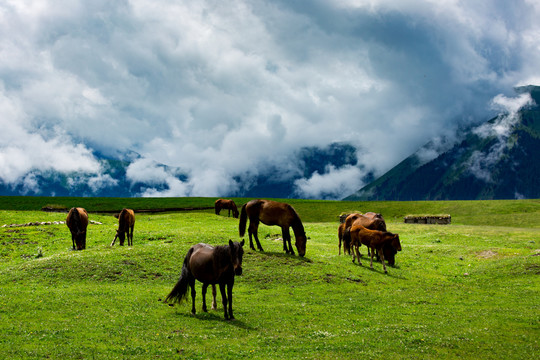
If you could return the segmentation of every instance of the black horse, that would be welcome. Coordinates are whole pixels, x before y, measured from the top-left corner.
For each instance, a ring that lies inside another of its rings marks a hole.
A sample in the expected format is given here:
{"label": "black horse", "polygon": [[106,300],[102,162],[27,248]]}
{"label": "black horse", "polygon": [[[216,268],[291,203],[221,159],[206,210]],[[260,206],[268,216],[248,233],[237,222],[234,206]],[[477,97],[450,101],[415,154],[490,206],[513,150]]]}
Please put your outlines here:
{"label": "black horse", "polygon": [[[233,242],[229,239],[229,245],[218,246],[214,247],[206,244],[200,243],[193,246],[188,250],[184,260],[180,277],[177,283],[166,298],[165,303],[172,299],[172,303],[180,302],[186,297],[188,286],[191,287],[192,305],[192,314],[196,314],[195,307],[195,280],[202,281],[203,311],[207,313],[206,300],[206,293],[208,285],[212,285],[213,291],[213,304],[212,309],[215,309],[216,298],[215,284],[219,284],[224,310],[224,316],[226,320],[230,320],[234,319],[232,307],[232,291],[235,275],[242,275],[242,262],[244,241],[240,242]],[[227,285],[227,292],[224,290]]]}

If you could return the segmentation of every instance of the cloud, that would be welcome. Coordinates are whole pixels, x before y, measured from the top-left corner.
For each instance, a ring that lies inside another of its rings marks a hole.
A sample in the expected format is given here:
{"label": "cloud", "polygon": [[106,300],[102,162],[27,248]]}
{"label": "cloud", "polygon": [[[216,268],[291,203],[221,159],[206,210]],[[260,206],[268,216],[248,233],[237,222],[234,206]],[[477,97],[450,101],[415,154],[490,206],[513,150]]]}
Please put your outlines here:
{"label": "cloud", "polygon": [[94,158],[90,150],[82,144],[75,144],[70,136],[60,129],[53,127],[41,133],[33,131],[29,123],[31,119],[18,102],[7,95],[5,89],[0,88],[0,127],[2,131],[0,138],[0,180],[7,184],[22,182],[25,188],[35,190],[37,185],[35,178],[32,174],[36,170],[44,172],[51,170],[65,173],[73,172],[99,173],[100,165]]}
{"label": "cloud", "polygon": [[481,125],[473,130],[474,133],[484,138],[491,136],[496,136],[499,138],[499,142],[504,142],[509,135],[512,128],[519,120],[519,116],[518,111],[525,106],[530,105],[534,103],[529,93],[519,94],[518,97],[511,98],[500,94],[495,97],[492,102],[492,107],[497,110],[498,110],[499,114],[494,122],[489,122]]}
{"label": "cloud", "polygon": [[[36,169],[95,172],[97,184],[109,184],[92,152],[112,155],[135,150],[144,159],[131,167],[132,180],[150,184],[144,195],[216,195],[234,192],[244,186],[237,179],[264,172],[270,165],[295,170],[292,154],[305,146],[323,146],[335,142],[348,142],[361,150],[357,172],[383,173],[431,139],[465,124],[478,123],[494,115],[495,110],[488,107],[490,99],[501,93],[508,95],[514,85],[540,78],[540,30],[538,5],[530,1],[507,4],[498,0],[485,2],[357,0],[314,1],[309,4],[285,1],[234,0],[226,3],[207,1],[132,0],[127,2],[91,1],[0,1],[0,106],[6,109],[0,122],[10,132],[0,138],[0,175],[3,182],[16,183]],[[182,169],[190,178],[182,178],[169,169],[156,167],[157,162]],[[349,178],[346,188],[358,185]],[[304,187],[317,181],[311,176]]]}
{"label": "cloud", "polygon": [[308,179],[301,179],[295,181],[296,192],[298,196],[302,198],[325,199],[340,199],[346,197],[360,188],[364,185],[361,179],[363,174],[359,168],[352,166],[347,166],[338,169],[333,166],[328,166],[324,174],[320,174],[316,172]]}
{"label": "cloud", "polygon": [[500,112],[500,115],[492,122],[485,123],[478,127],[473,129],[473,133],[483,138],[494,136],[496,140],[486,153],[475,151],[471,156],[468,162],[468,168],[469,172],[479,179],[488,182],[492,182],[491,173],[491,169],[501,158],[509,145],[508,139],[515,124],[519,122],[520,118],[519,110],[526,106],[534,103],[529,93],[525,93],[513,98],[499,94],[493,99],[492,106]]}

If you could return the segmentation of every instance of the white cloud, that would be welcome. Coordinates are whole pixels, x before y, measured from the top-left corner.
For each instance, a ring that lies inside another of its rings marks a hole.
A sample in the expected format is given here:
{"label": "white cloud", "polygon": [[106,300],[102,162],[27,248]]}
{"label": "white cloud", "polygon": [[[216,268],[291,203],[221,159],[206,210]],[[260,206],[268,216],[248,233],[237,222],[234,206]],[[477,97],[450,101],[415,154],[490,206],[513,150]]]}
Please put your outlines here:
{"label": "white cloud", "polygon": [[[471,121],[481,122],[494,114],[486,105],[493,96],[527,80],[540,78],[540,40],[539,7],[533,2],[507,4],[497,1],[474,2],[438,1],[342,0],[304,4],[285,1],[236,0],[223,3],[206,1],[132,0],[128,2],[85,1],[5,1],[0,1],[0,105],[5,108],[0,121],[6,130],[0,137],[0,178],[5,182],[17,182],[36,169],[95,172],[97,187],[108,184],[90,151],[112,154],[133,150],[144,158],[130,169],[131,180],[157,185],[144,195],[197,195],[224,194],[244,186],[233,179],[239,175],[262,173],[269,164],[295,169],[290,156],[302,146],[323,146],[335,142],[349,142],[361,150],[360,163],[380,175],[432,138]],[[190,177],[186,182],[155,162],[183,168]],[[315,186],[316,178],[306,179],[305,189]]]}
{"label": "white cloud", "polygon": [[491,168],[503,155],[508,146],[508,140],[514,125],[521,119],[518,111],[525,106],[534,103],[529,93],[525,93],[513,98],[510,98],[500,94],[493,99],[492,106],[502,112],[493,122],[486,123],[472,130],[477,135],[484,138],[495,135],[497,139],[487,152],[483,153],[479,151],[475,151],[471,156],[468,162],[469,168],[469,172],[479,179],[488,182],[492,182],[491,173]]}
{"label": "white cloud", "polygon": [[49,130],[46,137],[33,131],[29,125],[29,118],[18,101],[10,98],[6,95],[5,90],[0,87],[0,113],[4,115],[0,117],[0,127],[2,131],[0,138],[0,180],[8,184],[12,184],[23,181],[24,187],[34,190],[36,186],[36,181],[32,174],[34,170],[46,171],[51,170],[62,172],[79,172],[96,173],[100,171],[100,165],[94,158],[89,149],[83,145],[74,143],[69,135],[55,127]]}
{"label": "white cloud", "polygon": [[328,199],[341,199],[361,188],[363,184],[361,180],[363,174],[361,170],[353,166],[347,166],[338,169],[333,166],[328,166],[324,174],[320,174],[316,172],[308,179],[295,180],[296,193],[303,198]]}

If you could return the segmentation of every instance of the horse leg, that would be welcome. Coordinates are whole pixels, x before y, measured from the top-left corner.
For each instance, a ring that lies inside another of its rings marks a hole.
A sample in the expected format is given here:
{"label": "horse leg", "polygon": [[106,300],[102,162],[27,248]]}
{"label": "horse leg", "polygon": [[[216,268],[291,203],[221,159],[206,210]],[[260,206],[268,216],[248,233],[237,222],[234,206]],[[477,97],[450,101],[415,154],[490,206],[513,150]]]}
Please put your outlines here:
{"label": "horse leg", "polygon": [[253,244],[253,242],[252,238],[254,231],[256,234],[257,230],[257,225],[251,225],[255,223],[250,219],[249,228],[248,226],[248,231],[250,243],[250,249],[255,250],[256,250]]}
{"label": "horse leg", "polygon": [[192,305],[192,314],[194,315],[196,314],[195,303],[196,292],[195,289],[195,279],[194,277],[190,277],[189,282],[190,287],[191,287]]}
{"label": "horse leg", "polygon": [[225,283],[220,283],[219,285],[222,298],[222,302],[224,310],[224,316],[226,320],[229,320],[229,318],[227,306],[227,295],[225,289]]}
{"label": "horse leg", "polygon": [[76,250],[75,241],[75,236],[72,231],[71,235],[72,233],[72,242],[73,250]]}
{"label": "horse leg", "polygon": [[250,223],[248,231],[250,236],[250,248],[253,250],[255,250],[251,238],[252,234],[255,239],[257,246],[257,247],[260,251],[264,251],[262,247],[258,238],[258,227],[259,223],[258,220],[254,221],[250,219]]}
{"label": "horse leg", "polygon": [[207,288],[209,284],[207,283],[203,283],[202,288],[202,295],[203,303],[202,308],[203,312],[207,312],[206,300],[206,296]]}
{"label": "horse leg", "polygon": [[373,269],[373,265],[372,262],[373,264],[374,248],[369,248],[369,247],[367,248],[371,250],[370,261],[370,265],[371,269]]}
{"label": "horse leg", "polygon": [[227,285],[228,306],[229,308],[229,318],[230,320],[234,320],[235,319],[233,315],[232,304],[232,291],[234,283],[234,275],[233,277],[229,283]]}
{"label": "horse leg", "polygon": [[382,249],[382,248],[378,250],[379,255],[381,259],[383,266],[383,268],[386,275],[387,273],[387,271],[384,258],[384,253]]}
{"label": "horse leg", "polygon": [[[288,254],[291,253],[289,254],[295,255],[294,251],[291,244],[291,238],[290,234],[289,227],[282,227],[283,247],[285,252]],[[287,247],[288,245],[288,249]]]}
{"label": "horse leg", "polygon": [[216,294],[216,288],[215,284],[212,284],[212,294],[213,298],[212,305],[212,310],[216,310],[217,309]]}
{"label": "horse leg", "polygon": [[130,226],[130,228],[128,230],[128,246],[133,246],[133,232],[134,226]]}

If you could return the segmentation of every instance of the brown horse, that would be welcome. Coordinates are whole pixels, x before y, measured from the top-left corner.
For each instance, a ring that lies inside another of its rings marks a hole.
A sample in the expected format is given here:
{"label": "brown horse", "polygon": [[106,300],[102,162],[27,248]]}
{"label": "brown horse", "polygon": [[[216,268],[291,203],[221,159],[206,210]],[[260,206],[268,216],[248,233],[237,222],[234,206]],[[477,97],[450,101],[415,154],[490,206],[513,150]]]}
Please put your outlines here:
{"label": "brown horse", "polygon": [[195,307],[195,280],[202,281],[203,311],[207,313],[206,300],[206,293],[208,285],[212,285],[213,293],[213,304],[212,309],[215,309],[216,297],[215,284],[219,284],[224,310],[224,316],[226,320],[230,320],[234,319],[232,308],[232,291],[235,275],[242,275],[242,262],[244,241],[240,242],[232,242],[230,239],[228,245],[214,247],[206,244],[200,243],[193,246],[188,250],[184,260],[179,280],[166,298],[165,302],[172,300],[172,303],[181,302],[187,295],[188,285],[191,289],[192,303],[192,314],[196,314]]}
{"label": "brown horse", "polygon": [[125,238],[127,233],[128,246],[133,246],[133,234],[135,219],[135,215],[133,210],[124,208],[118,215],[119,225],[118,230],[117,228],[116,234],[110,246],[113,246],[117,238],[119,238],[120,246],[124,245]]}
{"label": "brown horse", "polygon": [[219,215],[221,210],[224,209],[228,209],[228,215],[230,218],[231,212],[232,211],[233,212],[233,216],[234,218],[238,218],[239,214],[237,207],[233,200],[219,199],[215,201],[215,215]]}
{"label": "brown horse", "polygon": [[339,246],[338,244],[339,252],[337,253],[341,254],[341,245],[343,240],[344,253],[351,255],[350,254],[350,238],[345,238],[343,237],[345,229],[349,228],[354,224],[363,226],[369,229],[374,230],[386,231],[386,224],[381,214],[370,212],[363,214],[359,213],[355,213],[349,214],[346,218],[344,223],[340,224],[338,231]]}
{"label": "brown horse", "polygon": [[88,224],[88,215],[87,211],[83,208],[78,207],[76,208],[71,208],[67,216],[66,223],[70,231],[72,236],[72,240],[73,250],[82,250],[86,248],[86,232]]}
{"label": "brown horse", "polygon": [[259,251],[264,251],[258,239],[258,230],[259,222],[271,226],[276,225],[281,227],[283,240],[283,248],[286,253],[295,254],[291,244],[291,238],[289,228],[292,227],[295,237],[295,244],[299,255],[303,257],[305,255],[307,238],[300,218],[292,206],[288,204],[284,203],[266,200],[252,200],[242,206],[239,224],[239,231],[240,237],[244,236],[248,217],[250,222],[248,230],[250,242],[250,249],[255,250],[252,239],[254,237]]}
{"label": "brown horse", "polygon": [[382,250],[385,244],[391,244],[397,251],[401,251],[401,245],[399,235],[383,231],[366,229],[366,228],[360,225],[354,225],[344,231],[348,233],[351,239],[351,247],[354,248],[353,255],[353,263],[357,257],[359,265],[361,265],[360,255],[358,249],[362,244],[366,245],[370,251],[370,266],[373,270],[373,257],[376,251],[379,254],[383,267],[385,273],[387,273],[384,256],[384,252]]}

